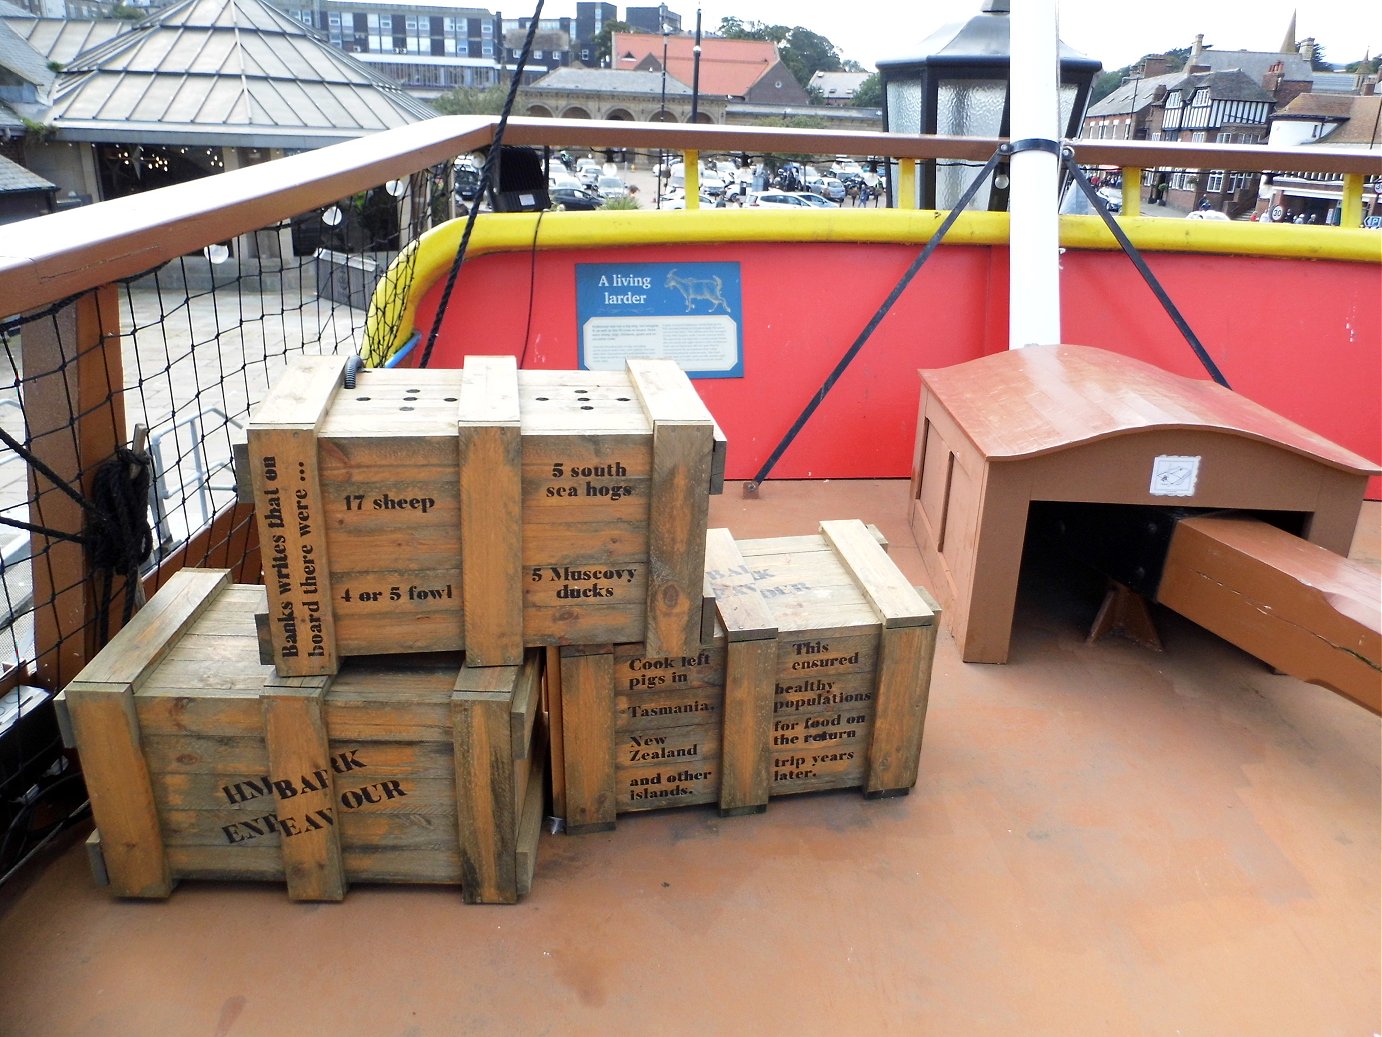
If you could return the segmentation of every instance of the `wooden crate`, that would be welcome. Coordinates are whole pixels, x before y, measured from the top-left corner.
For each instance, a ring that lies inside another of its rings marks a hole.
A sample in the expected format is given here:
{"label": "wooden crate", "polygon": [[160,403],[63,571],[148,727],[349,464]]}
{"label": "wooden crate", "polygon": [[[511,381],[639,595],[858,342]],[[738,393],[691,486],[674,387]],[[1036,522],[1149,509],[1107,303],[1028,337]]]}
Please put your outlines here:
{"label": "wooden crate", "polygon": [[260,662],[254,615],[265,608],[264,587],[231,584],[226,572],[186,569],[172,578],[61,695],[89,789],[102,860],[112,893],[132,897],[166,897],[179,878],[284,881],[293,900],[340,900],[349,882],[458,883],[469,902],[514,902],[530,886],[544,803],[546,733],[539,706],[542,654],[534,650],[520,667],[471,668],[455,653],[350,660],[336,676],[285,677]]}
{"label": "wooden crate", "polygon": [[278,671],[291,675],[332,674],[346,655],[466,649],[474,665],[516,664],[527,646],[644,641],[667,653],[691,650],[699,640],[704,538],[709,495],[723,481],[723,438],[683,372],[670,360],[630,360],[626,372],[518,371],[511,357],[470,357],[463,370],[362,370],[352,390],[344,387],[342,358],[307,356],[282,376],[251,418],[246,462],[259,523],[269,601],[266,627]]}
{"label": "wooden crate", "polygon": [[858,521],[822,522],[819,535],[735,542],[726,529],[708,531],[705,579],[715,621],[695,653],[668,655],[650,652],[642,645],[572,646],[549,652],[550,704],[552,708],[555,810],[573,833],[611,828],[618,813],[692,804],[717,804],[722,814],[762,812],[771,796],[825,789],[860,787],[870,798],[905,794],[916,782],[939,610],[928,594],[911,587],[870,530]]}

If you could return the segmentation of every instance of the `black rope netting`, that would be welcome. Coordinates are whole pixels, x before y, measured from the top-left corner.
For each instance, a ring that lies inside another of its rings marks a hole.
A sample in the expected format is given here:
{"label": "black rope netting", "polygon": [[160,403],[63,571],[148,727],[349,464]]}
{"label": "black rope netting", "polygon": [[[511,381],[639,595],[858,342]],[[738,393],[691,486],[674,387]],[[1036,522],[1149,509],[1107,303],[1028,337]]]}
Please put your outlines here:
{"label": "black rope netting", "polygon": [[[292,359],[305,354],[355,355],[364,336],[369,302],[380,274],[421,232],[452,215],[452,174],[450,162],[170,262],[136,277],[20,314],[0,315],[0,674],[0,695],[14,695],[19,719],[32,707],[52,712],[51,696],[132,616],[158,566],[236,567],[254,540],[252,512],[236,503],[232,457],[254,406]],[[75,787],[55,738],[25,748],[24,790],[0,789],[0,883],[55,830],[43,798]],[[30,750],[56,755],[33,767]],[[239,576],[257,581],[257,563]]]}

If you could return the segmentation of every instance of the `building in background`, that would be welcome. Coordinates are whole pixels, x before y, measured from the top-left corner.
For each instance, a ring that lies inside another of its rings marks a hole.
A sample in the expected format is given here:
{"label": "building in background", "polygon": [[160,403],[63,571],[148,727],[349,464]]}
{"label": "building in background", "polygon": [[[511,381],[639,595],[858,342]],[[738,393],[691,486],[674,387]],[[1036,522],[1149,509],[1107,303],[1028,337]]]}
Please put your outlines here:
{"label": "building in background", "polygon": [[430,99],[450,90],[463,87],[489,87],[500,83],[503,45],[500,18],[489,10],[429,3],[411,3],[406,0],[273,0],[278,7],[301,24],[314,28],[326,41],[418,97]]}
{"label": "building in background", "polygon": [[575,46],[579,63],[588,67],[594,67],[596,63],[596,42],[606,23],[617,21],[617,9],[614,4],[595,0],[578,0],[576,7],[576,21]]}
{"label": "building in background", "polygon": [[808,91],[818,91],[824,103],[833,106],[850,106],[853,102],[854,94],[870,76],[868,72],[816,71],[808,85]]}

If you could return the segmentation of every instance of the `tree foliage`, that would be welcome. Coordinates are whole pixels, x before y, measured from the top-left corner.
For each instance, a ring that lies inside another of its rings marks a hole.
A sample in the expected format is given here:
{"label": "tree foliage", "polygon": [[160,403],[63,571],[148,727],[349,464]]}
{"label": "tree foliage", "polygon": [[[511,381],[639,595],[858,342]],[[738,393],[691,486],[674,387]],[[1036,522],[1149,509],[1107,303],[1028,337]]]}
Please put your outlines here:
{"label": "tree foliage", "polygon": [[507,96],[507,87],[500,85],[489,87],[460,87],[447,92],[432,102],[434,108],[443,115],[496,115],[501,113]]}
{"label": "tree foliage", "polygon": [[616,32],[629,32],[633,29],[627,22],[617,21],[605,22],[595,40],[594,54],[595,66],[600,68],[613,67],[611,59],[612,55],[612,34]]}
{"label": "tree foliage", "polygon": [[1148,58],[1166,58],[1171,72],[1184,68],[1189,57],[1190,48],[1176,48],[1163,54],[1145,55],[1136,62],[1119,69],[1105,71],[1097,76],[1092,84],[1089,104],[1093,105],[1115,91],[1128,77],[1143,67]]}
{"label": "tree foliage", "polygon": [[721,19],[718,35],[726,38],[770,41],[777,45],[779,56],[801,86],[806,89],[816,71],[841,71],[845,69],[845,63],[836,47],[829,39],[805,28],[744,21],[731,15]]}
{"label": "tree foliage", "polygon": [[875,72],[861,83],[851,99],[851,105],[855,107],[872,108],[881,108],[883,103],[881,81],[880,75]]}
{"label": "tree foliage", "polygon": [[[778,116],[760,121],[759,125],[800,129],[823,129],[827,125],[824,118],[813,115],[791,115],[786,117]],[[764,167],[771,174],[787,163],[810,164],[817,156],[803,153],[768,153],[761,156]]]}

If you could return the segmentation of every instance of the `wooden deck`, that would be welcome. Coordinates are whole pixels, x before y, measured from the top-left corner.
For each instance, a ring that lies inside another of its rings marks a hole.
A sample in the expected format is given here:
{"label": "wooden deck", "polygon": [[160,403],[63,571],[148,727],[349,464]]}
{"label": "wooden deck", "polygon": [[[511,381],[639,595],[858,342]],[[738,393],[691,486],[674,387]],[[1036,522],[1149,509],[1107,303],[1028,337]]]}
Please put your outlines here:
{"label": "wooden deck", "polygon": [[[1200,1034],[1374,1035],[1382,1024],[1382,796],[1380,719],[1328,690],[1282,676],[1172,613],[1156,610],[1164,655],[1116,638],[1084,643],[1102,588],[1029,558],[1021,586],[1008,665],[964,664],[948,630],[939,639],[918,785],[908,797],[870,802],[849,791],[774,799],[764,815],[723,819],[709,806],[626,816],[612,833],[542,836],[532,892],[517,906],[467,906],[455,889],[355,886],[342,904],[294,904],[277,885],[183,883],[166,902],[118,902],[92,884],[79,830],[0,891],[0,933],[9,979],[0,1002],[0,1034],[125,1035],[505,1034],[826,1035]],[[929,582],[907,527],[907,481],[767,483],[759,500],[744,500],[734,485],[712,503],[711,522],[743,538],[813,532],[819,519],[860,518],[880,526],[908,577]],[[1368,503],[1352,556],[1377,564],[1379,505]]]}

